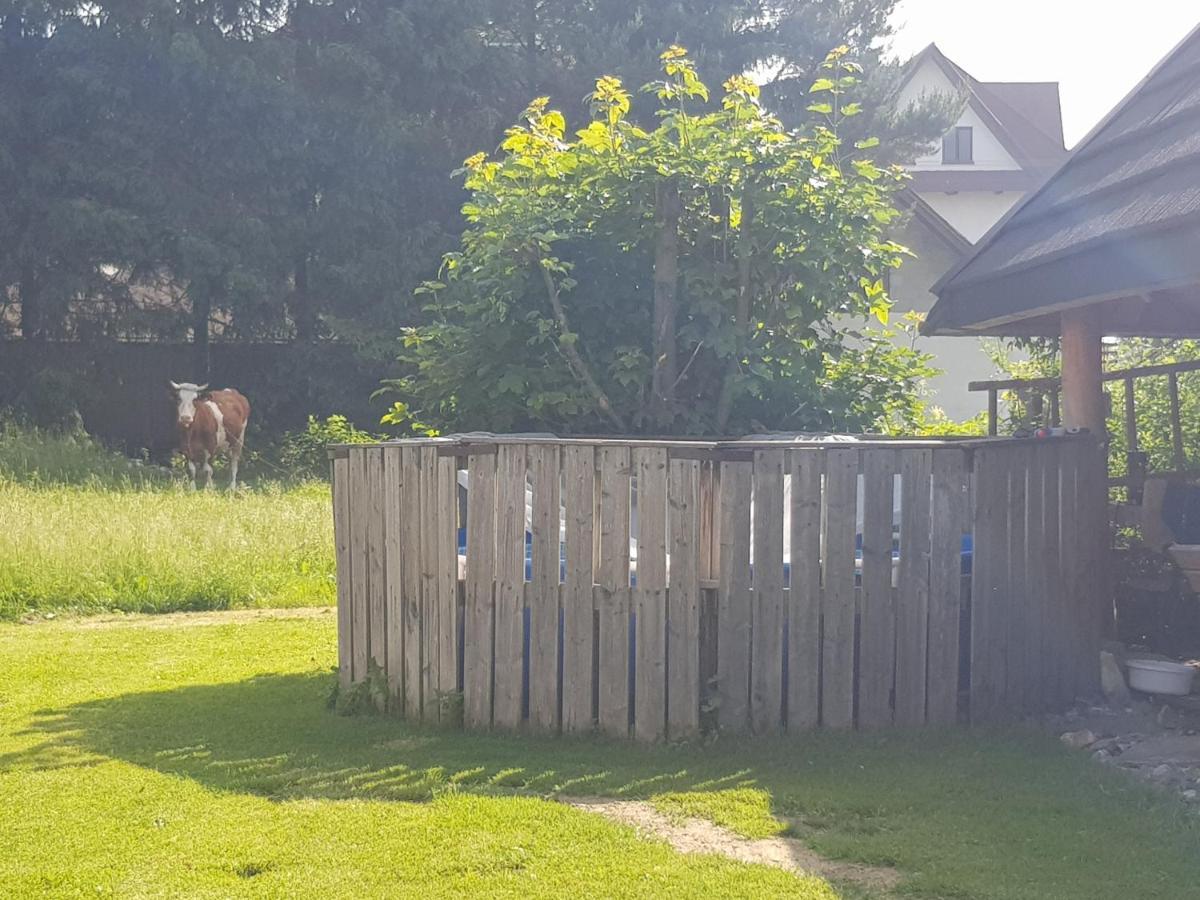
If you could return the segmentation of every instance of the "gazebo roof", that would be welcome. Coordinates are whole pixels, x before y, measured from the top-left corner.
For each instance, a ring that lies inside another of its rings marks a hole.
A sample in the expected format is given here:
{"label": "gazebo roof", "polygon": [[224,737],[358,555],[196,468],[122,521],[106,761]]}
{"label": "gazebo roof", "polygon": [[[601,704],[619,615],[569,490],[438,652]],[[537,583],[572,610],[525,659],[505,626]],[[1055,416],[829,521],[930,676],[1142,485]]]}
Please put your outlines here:
{"label": "gazebo roof", "polygon": [[1097,305],[1104,334],[1182,337],[1200,335],[1200,30],[1198,26],[1078,145],[1054,175],[1022,201],[981,239],[973,254],[933,286],[938,299],[922,329],[925,334],[1057,335],[1061,310]]}

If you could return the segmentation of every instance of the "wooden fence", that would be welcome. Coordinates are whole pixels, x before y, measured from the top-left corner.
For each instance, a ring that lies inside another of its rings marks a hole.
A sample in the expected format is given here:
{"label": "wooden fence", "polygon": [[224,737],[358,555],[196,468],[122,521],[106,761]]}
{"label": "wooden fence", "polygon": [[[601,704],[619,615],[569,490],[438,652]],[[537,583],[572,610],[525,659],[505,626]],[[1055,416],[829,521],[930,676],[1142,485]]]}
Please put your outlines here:
{"label": "wooden fence", "polygon": [[648,740],[687,738],[711,727],[756,733],[996,720],[1063,705],[1098,685],[1098,645],[1111,613],[1103,571],[1107,545],[1103,450],[1089,437],[1034,441],[868,441],[849,443],[723,443],[500,438],[401,442],[332,448],[338,583],[339,670],[343,689],[370,677],[386,678],[389,708],[413,720],[543,732],[602,732]]}

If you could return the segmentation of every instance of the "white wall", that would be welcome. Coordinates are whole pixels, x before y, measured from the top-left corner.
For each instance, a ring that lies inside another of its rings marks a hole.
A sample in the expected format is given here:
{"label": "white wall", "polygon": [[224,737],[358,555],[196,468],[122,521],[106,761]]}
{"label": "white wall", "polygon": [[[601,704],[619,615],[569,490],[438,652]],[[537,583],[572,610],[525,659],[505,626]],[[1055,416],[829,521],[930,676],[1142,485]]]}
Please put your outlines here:
{"label": "white wall", "polygon": [[918,195],[971,243],[975,243],[1023,196],[1023,192],[961,191],[955,193],[923,192]]}

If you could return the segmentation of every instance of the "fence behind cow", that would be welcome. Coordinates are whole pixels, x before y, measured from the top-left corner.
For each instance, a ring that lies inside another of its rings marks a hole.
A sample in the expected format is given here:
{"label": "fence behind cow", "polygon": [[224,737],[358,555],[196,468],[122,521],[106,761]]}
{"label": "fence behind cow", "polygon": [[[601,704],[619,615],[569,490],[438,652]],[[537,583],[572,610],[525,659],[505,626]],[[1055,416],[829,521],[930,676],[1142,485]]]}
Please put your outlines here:
{"label": "fence behind cow", "polygon": [[992,720],[1062,705],[1098,683],[1098,646],[1107,609],[1102,572],[1106,539],[1103,458],[1094,440],[929,442],[872,441],[832,444],[675,442],[496,438],[483,441],[406,441],[332,451],[339,580],[339,662],[342,687],[367,679],[374,666],[387,683],[391,709],[423,722],[462,721],[469,727],[575,732],[592,730],[647,740],[689,738],[706,726],[754,733]]}

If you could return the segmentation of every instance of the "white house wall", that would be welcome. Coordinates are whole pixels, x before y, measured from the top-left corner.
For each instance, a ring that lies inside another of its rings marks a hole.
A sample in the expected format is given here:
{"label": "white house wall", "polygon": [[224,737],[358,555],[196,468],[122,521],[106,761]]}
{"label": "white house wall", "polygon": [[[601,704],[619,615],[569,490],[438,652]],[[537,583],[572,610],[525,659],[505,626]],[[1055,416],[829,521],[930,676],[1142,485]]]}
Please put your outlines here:
{"label": "white house wall", "polygon": [[1020,192],[962,191],[954,193],[924,192],[919,194],[935,211],[971,243],[975,243],[1024,195]]}

